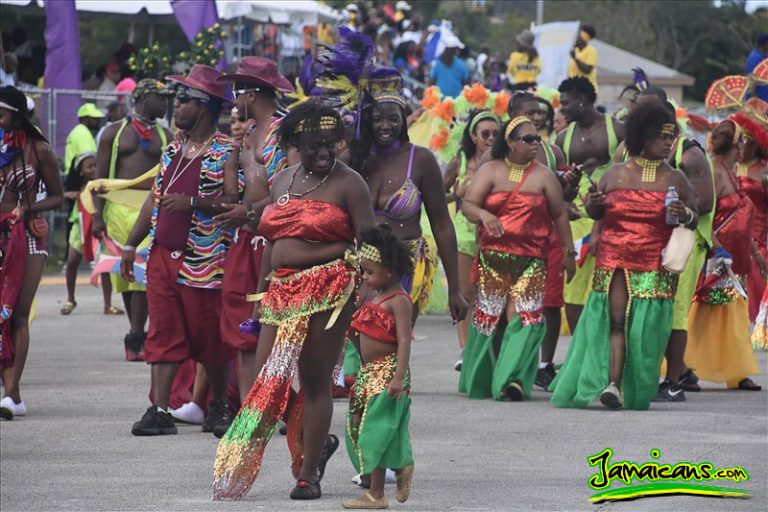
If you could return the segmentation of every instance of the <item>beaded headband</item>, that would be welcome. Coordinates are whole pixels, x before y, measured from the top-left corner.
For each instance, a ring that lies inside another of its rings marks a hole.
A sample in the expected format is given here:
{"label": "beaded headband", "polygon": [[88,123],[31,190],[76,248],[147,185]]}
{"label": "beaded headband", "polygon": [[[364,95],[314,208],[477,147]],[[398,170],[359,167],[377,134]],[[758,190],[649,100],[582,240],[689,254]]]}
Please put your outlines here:
{"label": "beaded headband", "polygon": [[522,124],[527,122],[531,122],[527,117],[523,116],[519,116],[514,118],[509,122],[505,131],[505,139],[508,139],[513,131]]}
{"label": "beaded headband", "polygon": [[660,130],[661,135],[670,135],[674,136],[676,133],[676,129],[675,124],[671,123],[664,123],[661,128],[661,132]]}
{"label": "beaded headband", "polygon": [[358,253],[359,257],[362,259],[366,259],[378,263],[382,263],[381,254],[378,248],[372,245],[367,243],[363,243]]}
{"label": "beaded headband", "polygon": [[469,133],[473,134],[476,127],[479,122],[486,120],[493,120],[498,126],[499,120],[493,113],[489,111],[481,111],[473,118],[469,128]]}
{"label": "beaded headband", "polygon": [[317,124],[310,126],[307,120],[301,120],[296,126],[293,133],[300,133],[320,131],[331,130],[337,129],[340,125],[339,119],[333,116],[326,115],[320,117]]}

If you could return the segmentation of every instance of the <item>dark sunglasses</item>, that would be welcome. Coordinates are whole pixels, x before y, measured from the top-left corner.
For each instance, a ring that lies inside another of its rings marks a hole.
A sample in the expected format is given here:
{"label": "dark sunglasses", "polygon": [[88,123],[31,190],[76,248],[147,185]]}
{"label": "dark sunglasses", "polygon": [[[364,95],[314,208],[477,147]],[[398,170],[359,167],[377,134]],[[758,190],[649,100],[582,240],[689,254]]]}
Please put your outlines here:
{"label": "dark sunglasses", "polygon": [[526,135],[519,137],[512,138],[509,140],[516,141],[520,141],[525,144],[531,145],[535,143],[540,143],[542,138],[538,135]]}
{"label": "dark sunglasses", "polygon": [[480,136],[483,140],[487,140],[492,137],[496,138],[498,134],[498,130],[483,130],[480,132]]}

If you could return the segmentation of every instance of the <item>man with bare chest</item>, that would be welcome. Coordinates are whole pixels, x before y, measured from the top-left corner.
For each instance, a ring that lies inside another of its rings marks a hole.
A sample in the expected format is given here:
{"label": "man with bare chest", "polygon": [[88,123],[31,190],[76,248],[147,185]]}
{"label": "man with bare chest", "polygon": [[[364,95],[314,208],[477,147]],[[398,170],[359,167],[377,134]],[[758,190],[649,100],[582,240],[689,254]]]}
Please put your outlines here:
{"label": "man with bare chest", "polygon": [[595,89],[590,80],[584,77],[576,77],[564,80],[559,87],[561,107],[561,112],[569,124],[567,129],[559,134],[556,143],[563,151],[569,164],[581,166],[584,176],[580,182],[579,191],[572,204],[571,213],[571,228],[574,240],[577,246],[579,241],[586,242],[589,235],[590,254],[581,260],[573,280],[565,285],[564,298],[567,319],[572,332],[574,330],[587,296],[591,288],[591,280],[594,267],[594,254],[598,241],[598,233],[593,231],[595,224],[585,212],[584,203],[591,181],[598,182],[612,163],[617,146],[624,138],[624,125],[609,115],[598,112],[593,106],[597,98]]}
{"label": "man with bare chest", "polygon": [[[246,301],[246,295],[257,289],[262,254],[265,247],[265,240],[257,233],[261,211],[269,201],[269,180],[287,165],[287,155],[278,145],[276,131],[282,118],[277,111],[277,95],[293,91],[290,82],[278,72],[276,63],[263,57],[246,57],[241,59],[236,73],[221,75],[219,82],[233,82],[238,114],[242,120],[253,119],[254,123],[244,139],[243,144],[225,164],[225,180],[233,185],[236,179],[242,199],[239,204],[224,205],[229,211],[214,217],[215,222],[221,227],[238,227],[236,241],[228,251],[222,285],[222,313],[220,319],[220,332],[223,342],[237,350],[237,369],[240,398],[244,401],[256,378],[259,368],[257,357],[258,334],[244,333],[239,330],[240,323],[250,318],[253,312],[253,303]],[[227,426],[222,426],[216,434],[223,434]]]}
{"label": "man with bare chest", "polygon": [[[120,257],[129,234],[138,217],[141,207],[149,193],[163,149],[169,140],[169,132],[156,124],[156,120],[166,115],[168,92],[163,83],[153,79],[144,79],[139,82],[133,93],[135,106],[132,112],[120,122],[109,126],[105,129],[99,144],[97,156],[97,179],[107,179],[121,190],[111,190],[95,199],[96,212],[93,222],[93,234],[102,241],[102,254]],[[138,282],[130,283],[117,275],[112,275],[113,289],[122,294],[130,325],[130,330],[124,339],[127,361],[143,360],[143,347],[147,314],[146,287]],[[143,248],[149,243],[146,239],[139,247]]]}

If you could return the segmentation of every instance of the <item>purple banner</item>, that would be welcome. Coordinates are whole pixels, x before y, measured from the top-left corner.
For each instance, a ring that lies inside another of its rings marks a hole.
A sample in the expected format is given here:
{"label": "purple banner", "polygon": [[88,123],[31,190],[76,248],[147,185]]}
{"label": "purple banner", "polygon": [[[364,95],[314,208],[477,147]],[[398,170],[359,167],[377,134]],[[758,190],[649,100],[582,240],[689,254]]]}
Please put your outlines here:
{"label": "purple banner", "polygon": [[215,0],[171,0],[171,5],[174,11],[175,16],[179,24],[189,41],[193,40],[196,34],[202,30],[210,27],[219,21]]}
{"label": "purple banner", "polygon": [[[44,87],[55,89],[81,89],[82,84],[78,21],[74,0],[45,1],[45,8],[47,17],[45,34],[46,48],[46,63],[44,77]],[[48,113],[55,116],[56,122],[55,134],[50,134],[51,142],[58,154],[63,156],[68,134],[77,123],[77,111],[80,105],[80,98],[76,95],[61,94],[56,97],[56,113]]]}

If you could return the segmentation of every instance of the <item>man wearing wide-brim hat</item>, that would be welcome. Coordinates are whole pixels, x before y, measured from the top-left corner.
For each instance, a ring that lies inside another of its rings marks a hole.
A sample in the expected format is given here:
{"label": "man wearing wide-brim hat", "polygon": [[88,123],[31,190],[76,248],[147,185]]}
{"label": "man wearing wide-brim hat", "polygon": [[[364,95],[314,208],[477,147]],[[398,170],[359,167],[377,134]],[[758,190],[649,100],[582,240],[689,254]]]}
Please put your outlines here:
{"label": "man wearing wide-brim hat", "polygon": [[[133,110],[122,120],[105,127],[100,137],[97,158],[96,178],[101,181],[99,186],[103,196],[93,196],[95,209],[92,228],[92,234],[103,242],[100,260],[116,256],[111,248],[124,245],[139,215],[141,207],[149,193],[152,181],[148,179],[130,184],[157,166],[164,148],[170,138],[169,130],[157,125],[157,119],[166,116],[169,91],[163,82],[149,78],[140,81],[132,93],[135,104]],[[143,346],[146,335],[147,310],[146,287],[140,282],[130,283],[118,275],[111,273],[112,290],[122,295],[130,327],[123,340],[126,360],[131,361],[144,361]],[[148,239],[138,245],[144,250],[148,245]]]}
{"label": "man wearing wide-brim hat", "polygon": [[[253,303],[246,300],[245,296],[255,291],[258,284],[261,257],[264,249],[264,244],[258,235],[258,220],[261,211],[269,200],[269,179],[287,165],[286,152],[280,148],[275,134],[281,118],[277,111],[278,95],[294,91],[291,84],[278,70],[275,62],[266,58],[249,56],[241,59],[236,72],[222,75],[218,81],[233,83],[237,111],[242,120],[253,119],[254,123],[246,135],[242,148],[236,152],[224,168],[232,180],[242,172],[245,184],[240,204],[224,205],[230,210],[215,217],[218,224],[239,228],[236,240],[228,254],[222,290],[221,334],[224,342],[238,351],[238,382],[241,401],[245,399],[258,373],[257,354],[258,336],[253,333],[242,333],[239,328],[240,323],[253,315]],[[266,358],[269,347],[262,347],[260,353]],[[223,435],[224,431],[214,431],[215,435]]]}
{"label": "man wearing wide-brim hat", "polygon": [[226,253],[232,238],[231,230],[214,225],[213,216],[222,211],[220,203],[237,201],[237,183],[224,183],[224,163],[236,148],[233,140],[216,129],[223,103],[230,100],[229,87],[217,81],[220,73],[212,67],[196,64],[187,76],[173,75],[166,78],[177,86],[174,104],[174,122],[183,135],[164,149],[152,190],[129,237],[122,256],[121,272],[129,281],[134,279],[135,246],[149,233],[150,250],[146,268],[150,323],[145,345],[145,358],[152,366],[153,403],[131,430],[137,436],[177,434],[173,418],[167,409],[173,380],[180,363],[190,357],[204,365],[213,397],[202,430],[211,432],[216,426],[230,424],[231,416],[225,397],[227,366],[235,353],[220,340],[219,317],[221,310],[221,289]]}
{"label": "man wearing wide-brim hat", "polygon": [[542,70],[541,60],[534,45],[535,37],[534,33],[529,30],[525,30],[516,36],[516,50],[510,54],[507,71],[512,80],[514,90],[523,90],[534,89],[537,84],[537,79]]}

